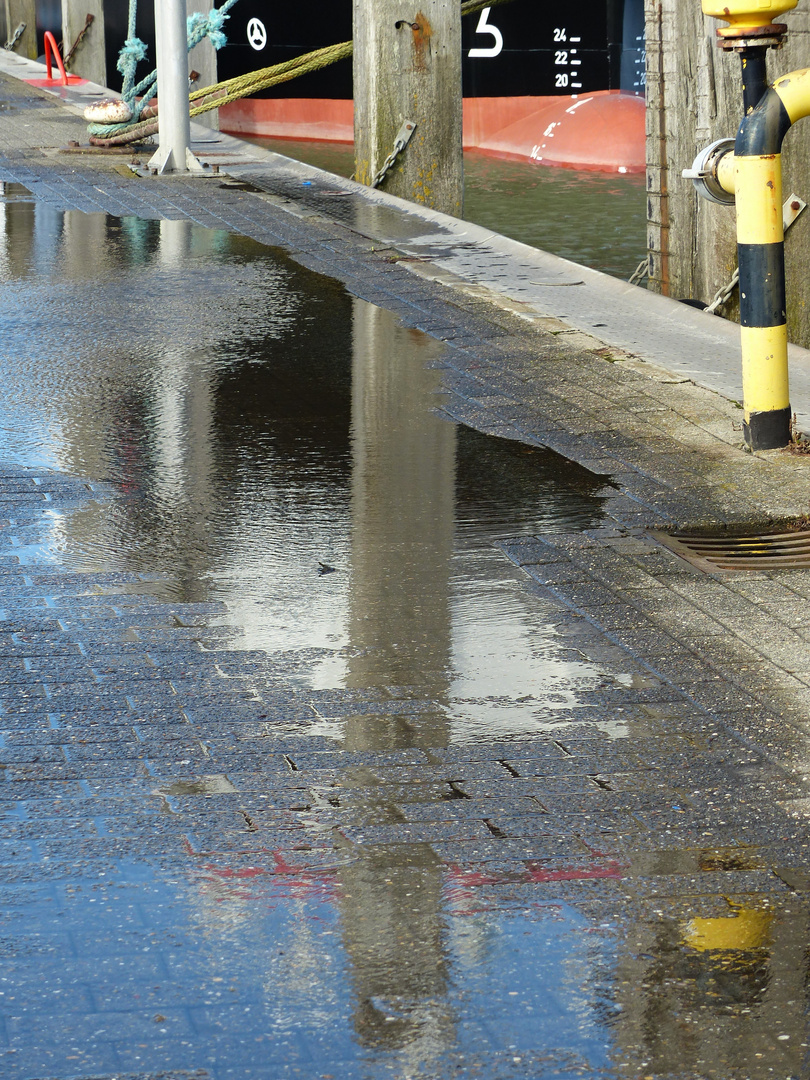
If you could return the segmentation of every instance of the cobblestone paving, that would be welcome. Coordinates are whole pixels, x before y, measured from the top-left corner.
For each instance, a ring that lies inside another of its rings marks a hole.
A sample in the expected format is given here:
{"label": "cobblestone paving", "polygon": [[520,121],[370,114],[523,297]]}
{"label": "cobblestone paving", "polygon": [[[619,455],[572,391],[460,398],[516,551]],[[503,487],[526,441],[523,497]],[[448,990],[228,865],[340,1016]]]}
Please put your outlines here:
{"label": "cobblestone paving", "polygon": [[[292,658],[240,651],[217,605],[166,604],[150,597],[145,574],[73,574],[20,563],[14,552],[46,512],[105,496],[79,479],[8,466],[0,472],[0,773],[2,942],[0,1052],[3,1075],[18,1080],[49,1077],[484,1076],[802,1077],[808,1075],[805,1019],[810,868],[807,840],[808,573],[794,570],[725,578],[699,574],[650,540],[646,530],[660,524],[755,521],[800,512],[806,464],[799,458],[741,453],[734,406],[574,338],[424,277],[353,229],[351,206],[328,218],[317,190],[286,210],[290,182],[255,170],[251,180],[272,197],[208,179],[141,180],[77,156],[38,151],[81,137],[78,122],[55,104],[3,82],[0,172],[54,206],[153,217],[185,217],[290,249],[300,261],[447,343],[445,411],[483,430],[549,446],[614,480],[606,526],[581,534],[513,538],[500,545],[549,605],[555,630],[575,655],[605,667],[604,685],[582,692],[576,710],[548,709],[558,728],[534,739],[452,745],[434,736],[441,705],[410,687],[318,692],[296,688]],[[559,963],[575,990],[551,989],[556,940],[575,942]],[[343,724],[344,742],[312,734],[313,720]],[[500,937],[489,967],[477,931]],[[521,982],[526,947],[510,933],[524,934],[536,972]],[[361,747],[370,719],[381,734],[372,751]],[[481,964],[483,986],[457,972]]]}
{"label": "cobblestone paving", "polygon": [[[294,691],[274,658],[235,651],[215,605],[165,604],[138,594],[138,574],[70,575],[20,565],[13,554],[19,531],[44,511],[80,501],[87,487],[54,474],[5,469],[0,584],[4,660],[0,690],[0,811],[4,824],[0,875],[7,971],[2,986],[4,1075],[20,1077],[137,1073],[141,1061],[170,1072],[191,1061],[208,1076],[265,1075],[267,1053],[284,1049],[273,1075],[328,1075],[321,1050],[286,1031],[253,1030],[245,1017],[267,1009],[244,956],[205,942],[214,969],[199,970],[196,937],[217,928],[216,908],[277,903],[280,891],[311,903],[339,895],[358,980],[373,1008],[354,1023],[362,1039],[386,1024],[377,1013],[403,997],[401,965],[420,940],[444,922],[487,911],[577,912],[613,949],[628,932],[639,938],[612,976],[612,1008],[632,1011],[631,987],[648,980],[647,1004],[670,988],[714,978],[719,1006],[704,1003],[694,1016],[704,1040],[732,1036],[737,1054],[762,1053],[793,1076],[799,1048],[785,1049],[767,1025],[797,990],[786,975],[774,978],[756,1024],[742,1024],[750,998],[724,1000],[722,970],[674,971],[667,982],[650,969],[670,957],[654,939],[698,920],[730,923],[735,912],[767,920],[775,957],[806,929],[807,831],[782,808],[806,788],[757,748],[732,737],[720,710],[711,711],[631,659],[583,619],[560,616],[558,627],[579,654],[629,675],[627,688],[607,681],[558,733],[541,738],[464,746],[404,745],[377,751],[343,750],[333,740],[307,735],[314,715],[367,726],[369,718],[418,720],[441,707],[393,686],[386,693]],[[456,1064],[488,1075],[589,1075],[586,1059],[563,1072],[552,1043],[512,1070],[494,1033],[487,1049],[466,1049]],[[401,941],[387,946],[365,928],[383,909]],[[519,559],[535,575],[543,565],[544,544],[523,541]],[[372,1039],[371,1076],[394,1051],[382,1032]],[[434,973],[435,957],[419,955],[414,963],[418,985]],[[620,1027],[636,1068],[645,1038]],[[426,1075],[454,1075],[453,1055],[442,1055]],[[347,1051],[337,1075],[366,1075]],[[627,739],[607,735],[605,721],[625,727]],[[188,925],[196,905],[200,926]]]}

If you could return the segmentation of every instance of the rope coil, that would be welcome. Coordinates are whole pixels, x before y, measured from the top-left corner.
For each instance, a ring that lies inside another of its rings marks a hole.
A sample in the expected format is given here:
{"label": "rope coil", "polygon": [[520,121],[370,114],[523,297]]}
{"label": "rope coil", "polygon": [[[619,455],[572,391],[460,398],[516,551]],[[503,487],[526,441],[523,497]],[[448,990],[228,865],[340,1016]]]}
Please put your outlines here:
{"label": "rope coil", "polygon": [[[136,33],[137,0],[130,0],[127,37],[119,55],[116,67],[123,77],[122,98],[131,109],[132,119],[124,123],[90,123],[87,128],[93,143],[93,136],[114,136],[130,129],[138,136],[132,142],[154,132],[140,132],[140,120],[156,115],[156,111],[149,104],[157,92],[157,70],[153,71],[136,85],[135,74],[138,63],[147,57],[147,46]],[[189,51],[208,37],[217,51],[228,42],[222,29],[231,9],[238,0],[227,0],[219,9],[212,8],[207,15],[197,12],[187,17],[187,47]]]}

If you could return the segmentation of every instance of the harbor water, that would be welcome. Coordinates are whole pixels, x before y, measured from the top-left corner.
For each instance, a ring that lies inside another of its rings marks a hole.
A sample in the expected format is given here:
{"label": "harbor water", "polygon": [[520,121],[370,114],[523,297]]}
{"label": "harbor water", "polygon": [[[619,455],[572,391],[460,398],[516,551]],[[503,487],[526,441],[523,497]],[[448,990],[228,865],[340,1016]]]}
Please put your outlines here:
{"label": "harbor water", "polygon": [[[646,256],[646,213],[645,180],[642,175],[614,174],[547,167],[532,161],[520,162],[467,152],[464,161],[464,218],[492,231],[619,278],[628,279]],[[284,155],[348,178],[354,170],[353,147],[344,144],[257,138],[250,141]]]}

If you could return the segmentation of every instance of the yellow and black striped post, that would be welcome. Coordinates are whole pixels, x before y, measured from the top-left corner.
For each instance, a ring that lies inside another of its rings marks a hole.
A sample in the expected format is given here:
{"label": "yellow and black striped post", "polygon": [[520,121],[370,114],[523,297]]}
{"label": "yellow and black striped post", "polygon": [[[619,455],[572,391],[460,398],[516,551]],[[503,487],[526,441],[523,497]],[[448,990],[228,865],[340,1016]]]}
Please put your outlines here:
{"label": "yellow and black striped post", "polygon": [[740,278],[740,310],[742,357],[744,428],[746,443],[756,451],[788,445],[791,434],[791,411],[789,399],[781,175],[781,145],[792,123],[810,113],[810,69],[803,69],[778,79],[742,122],[734,146],[734,185],[737,214],[737,235]]}

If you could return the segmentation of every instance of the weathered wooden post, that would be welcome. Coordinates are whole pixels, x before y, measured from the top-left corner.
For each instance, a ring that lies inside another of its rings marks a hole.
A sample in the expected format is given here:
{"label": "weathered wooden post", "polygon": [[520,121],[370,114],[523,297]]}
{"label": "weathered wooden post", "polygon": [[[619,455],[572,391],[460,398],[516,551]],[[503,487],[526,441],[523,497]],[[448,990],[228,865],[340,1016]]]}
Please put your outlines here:
{"label": "weathered wooden post", "polygon": [[14,48],[15,54],[32,59],[37,59],[36,16],[36,0],[4,0],[4,6],[6,33],[6,37],[0,44],[4,44],[14,39],[16,31],[24,23],[25,27]]}
{"label": "weathered wooden post", "polygon": [[[681,299],[697,299],[707,304],[731,279],[738,261],[734,208],[713,205],[697,197],[691,181],[680,174],[691,166],[697,152],[718,138],[735,138],[743,113],[743,92],[740,62],[717,49],[716,21],[702,13],[701,0],[645,0],[647,67],[648,246],[650,254],[650,289]],[[810,347],[810,325],[806,267],[810,261],[810,215],[806,211],[790,229],[785,246],[789,340]],[[783,17],[789,29],[782,48],[769,53],[767,79],[810,65],[810,5],[803,4]],[[785,196],[793,192],[810,203],[810,139],[802,130],[788,134],[783,151],[783,184]],[[727,317],[738,319],[737,291],[719,310]]]}
{"label": "weathered wooden post", "polygon": [[[463,200],[461,50],[461,10],[457,0],[354,0],[354,83],[355,177],[363,184],[383,187],[387,192],[460,217]],[[378,176],[407,121],[415,126],[406,147],[397,156],[381,183]]]}
{"label": "weathered wooden post", "polygon": [[62,20],[63,54],[66,58],[77,41],[76,47],[66,66],[69,71],[104,87],[107,85],[104,12],[103,0],[62,0]]}
{"label": "weathered wooden post", "polygon": [[[188,55],[190,67],[199,73],[196,85],[200,87],[211,86],[217,82],[218,73],[217,53],[210,39],[206,38],[195,46]],[[216,129],[219,127],[219,110],[212,109],[195,117],[195,123]],[[207,14],[214,5],[212,0],[187,0],[187,11],[189,15],[195,12]]]}

